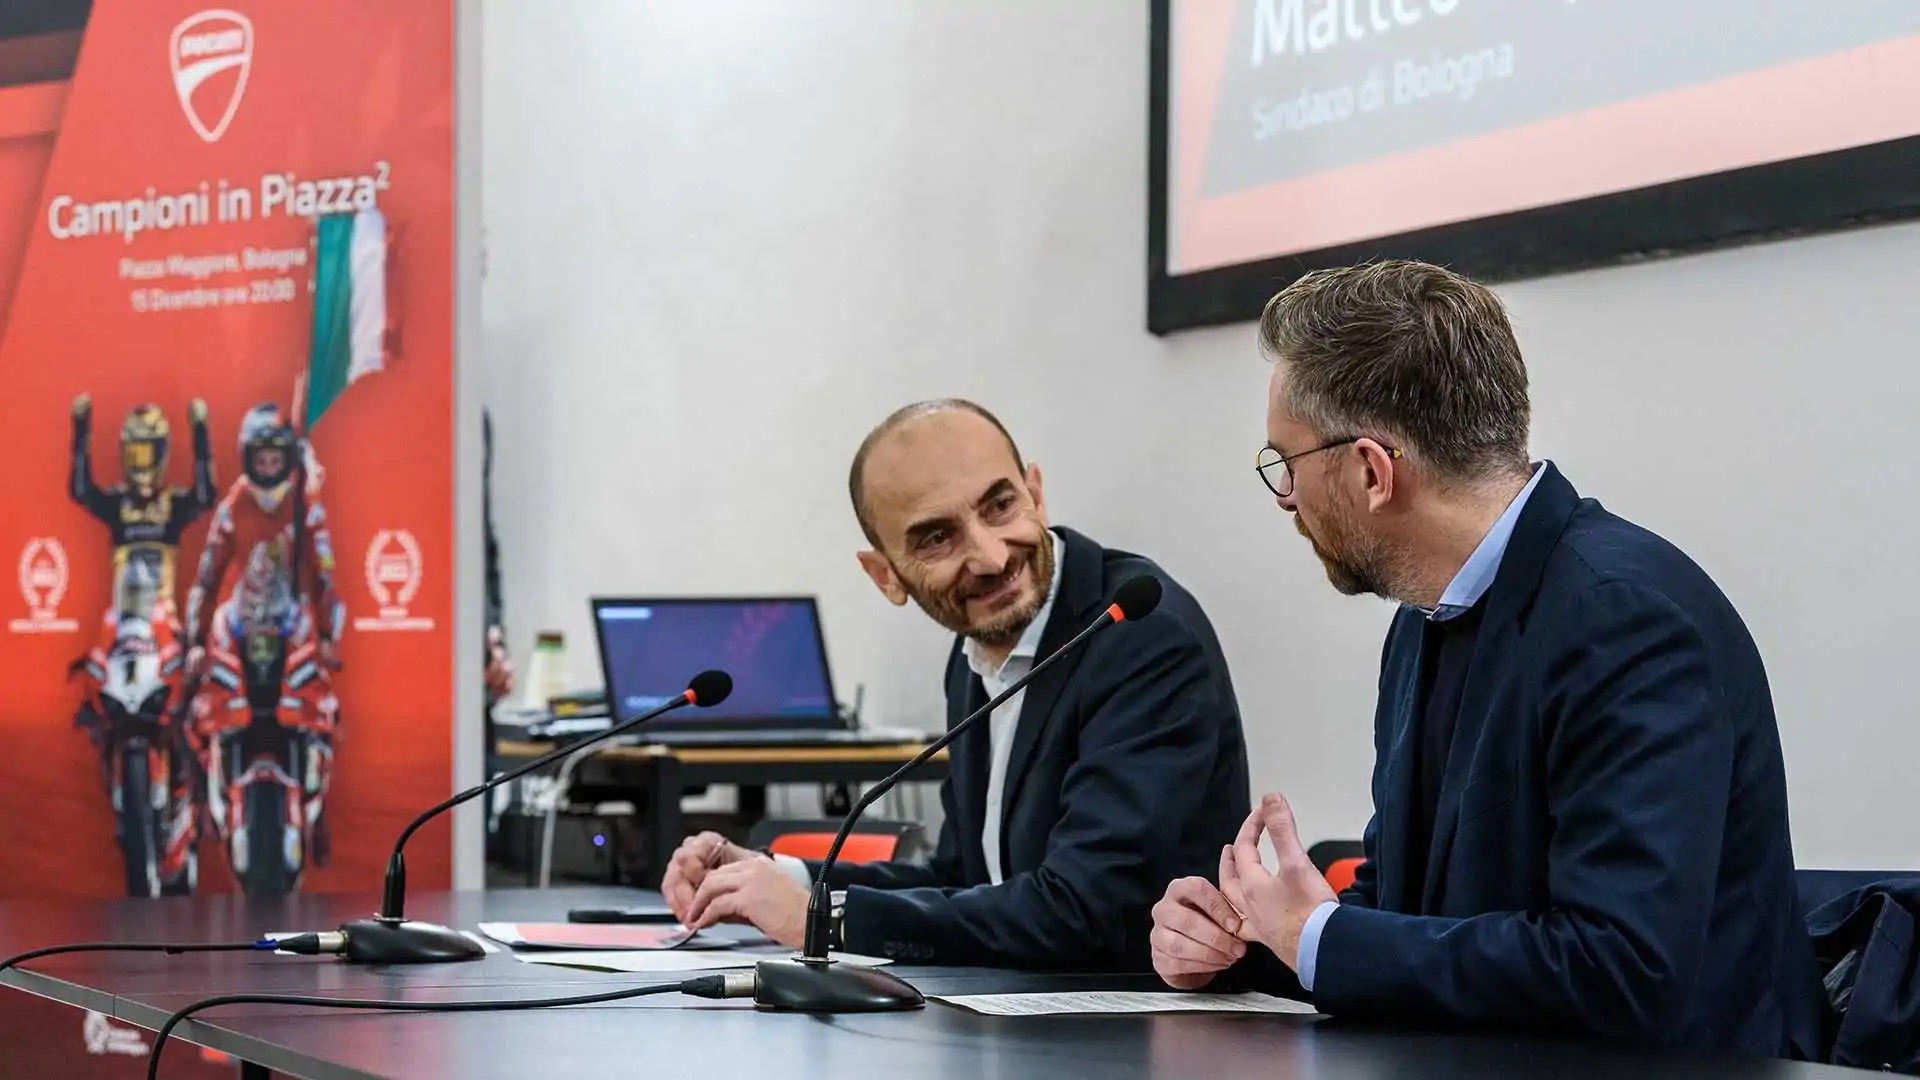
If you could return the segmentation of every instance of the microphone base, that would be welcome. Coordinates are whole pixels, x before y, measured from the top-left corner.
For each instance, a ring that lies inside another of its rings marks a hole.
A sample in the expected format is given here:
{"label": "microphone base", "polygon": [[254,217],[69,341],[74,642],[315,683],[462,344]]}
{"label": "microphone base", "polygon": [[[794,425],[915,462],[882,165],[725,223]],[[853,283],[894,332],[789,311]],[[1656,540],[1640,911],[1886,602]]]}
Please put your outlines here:
{"label": "microphone base", "polygon": [[884,970],[828,960],[824,961],[800,956],[762,961],[756,965],[755,1006],[766,1010],[817,1013],[841,1013],[902,1011],[924,1007],[924,995],[909,984]]}
{"label": "microphone base", "polygon": [[445,926],[396,919],[376,917],[351,921],[340,927],[346,938],[344,960],[353,963],[389,965],[457,962],[479,960],[486,955],[484,948],[471,938]]}

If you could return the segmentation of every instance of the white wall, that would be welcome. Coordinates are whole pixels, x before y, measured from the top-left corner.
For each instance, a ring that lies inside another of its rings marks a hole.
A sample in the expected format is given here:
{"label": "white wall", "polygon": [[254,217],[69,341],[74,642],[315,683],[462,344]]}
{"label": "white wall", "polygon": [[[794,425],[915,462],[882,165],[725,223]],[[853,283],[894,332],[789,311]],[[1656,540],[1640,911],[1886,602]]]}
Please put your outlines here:
{"label": "white wall", "polygon": [[[479,7],[469,4],[456,6],[455,137],[455,355],[464,358],[480,355],[480,236],[482,228],[480,134],[484,90]],[[456,580],[460,583],[455,608],[454,717],[452,736],[453,788],[461,791],[483,779],[484,725],[470,720],[483,714],[484,559],[481,470],[462,467],[455,474]],[[476,800],[454,810],[452,885],[458,889],[480,888],[484,883],[484,804]],[[455,448],[458,462],[477,462],[482,454],[481,414],[485,371],[463,362],[455,368]]]}
{"label": "white wall", "polygon": [[[1248,724],[1255,787],[1287,790],[1310,836],[1356,836],[1366,819],[1373,682],[1386,606],[1337,596],[1252,474],[1266,372],[1246,325],[1156,340],[1143,327],[1146,4],[1102,0],[660,3],[494,0],[486,6],[484,393],[496,416],[496,497],[515,650],[538,628],[565,629],[576,683],[597,681],[585,599],[594,592],[817,591],[837,671],[864,683],[875,721],[938,726],[941,635],[922,615],[889,608],[857,571],[844,465],[865,428],[894,406],[926,395],[969,394],[996,408],[1047,474],[1056,519],[1158,558],[1205,602],[1227,646]],[[1920,310],[1910,299],[1920,228],[1905,227],[1547,280],[1506,288],[1535,377],[1538,442],[1589,492],[1681,543],[1718,578],[1746,614],[1769,659],[1782,714],[1802,865],[1920,864],[1912,773],[1920,739],[1901,674],[1916,653],[1905,548],[1912,543]]]}

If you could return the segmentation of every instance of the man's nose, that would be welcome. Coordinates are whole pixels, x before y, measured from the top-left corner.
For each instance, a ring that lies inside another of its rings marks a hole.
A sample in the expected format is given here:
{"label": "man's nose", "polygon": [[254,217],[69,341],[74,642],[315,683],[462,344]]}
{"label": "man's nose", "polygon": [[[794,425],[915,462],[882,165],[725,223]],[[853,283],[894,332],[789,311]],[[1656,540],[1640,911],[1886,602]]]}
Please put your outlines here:
{"label": "man's nose", "polygon": [[981,523],[975,522],[968,529],[968,570],[978,576],[990,576],[1000,574],[1006,567],[1010,557],[1010,547],[998,534]]}

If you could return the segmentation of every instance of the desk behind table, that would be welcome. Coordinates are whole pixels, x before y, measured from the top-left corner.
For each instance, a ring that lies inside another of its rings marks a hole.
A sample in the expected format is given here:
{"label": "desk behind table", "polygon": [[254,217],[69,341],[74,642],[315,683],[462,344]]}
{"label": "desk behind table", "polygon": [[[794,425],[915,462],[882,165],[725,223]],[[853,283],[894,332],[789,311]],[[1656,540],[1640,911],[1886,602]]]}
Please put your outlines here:
{"label": "desk behind table", "polygon": [[[926,741],[796,745],[726,744],[614,746],[596,753],[579,764],[574,783],[617,790],[640,811],[648,855],[641,879],[657,883],[664,870],[664,858],[682,839],[681,799],[688,790],[714,784],[737,784],[742,791],[740,813],[754,820],[765,814],[765,788],[777,784],[859,784],[877,782],[924,750]],[[496,745],[495,754],[504,769],[551,751],[554,744],[505,740]],[[938,782],[947,776],[948,758],[944,750],[915,771],[912,783]]]}
{"label": "desk behind table", "polygon": [[[347,1013],[279,1006],[233,1006],[181,1027],[181,1035],[249,1062],[242,1076],[277,1074],[326,1080],[385,1078],[629,1080],[634,1077],[941,1077],[1006,1080],[1331,1077],[1560,1078],[1567,1080],[1692,1080],[1733,1075],[1780,1080],[1824,1080],[1853,1074],[1820,1066],[1626,1050],[1575,1040],[1373,1030],[1319,1018],[1237,1015],[1183,1015],[1003,1018],[979,1016],[938,1003],[906,1013],[820,1017],[756,1012],[750,1004],[667,996],[606,1005],[519,1013],[419,1014]],[[375,970],[321,959],[242,954],[176,957],[104,954],[55,958],[0,976],[2,983],[151,1029],[191,1000],[218,993],[269,992],[459,1001],[580,994],[674,977],[597,974],[525,964],[501,953],[473,963]],[[78,905],[0,903],[0,954],[78,939],[248,938],[267,931],[332,925],[372,908],[372,895],[245,903],[233,897]],[[410,907],[417,916],[469,929],[479,922],[561,918],[568,907],[636,903],[654,898],[638,890],[594,889],[418,894]],[[894,970],[928,994],[1151,988],[1151,976],[1096,976],[899,967]],[[190,1058],[187,1046],[172,1046],[168,1062]]]}

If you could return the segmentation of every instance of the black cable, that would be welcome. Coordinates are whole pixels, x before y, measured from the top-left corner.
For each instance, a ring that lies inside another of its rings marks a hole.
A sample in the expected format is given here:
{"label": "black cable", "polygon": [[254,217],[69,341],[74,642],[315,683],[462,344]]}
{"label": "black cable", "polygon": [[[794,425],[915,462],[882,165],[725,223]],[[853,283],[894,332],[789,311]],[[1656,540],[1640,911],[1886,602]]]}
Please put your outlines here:
{"label": "black cable", "polygon": [[709,998],[729,997],[729,981],[725,975],[710,975],[675,983],[659,984],[570,997],[452,1002],[427,1002],[337,998],[271,994],[230,994],[198,1000],[173,1013],[159,1029],[148,1057],[147,1079],[157,1080],[161,1056],[168,1039],[175,1028],[193,1014],[214,1007],[232,1004],[261,1004],[377,1011],[447,1013],[526,1010],[553,1007],[594,1004],[678,992]]}
{"label": "black cable", "polygon": [[101,942],[60,945],[25,952],[0,961],[0,973],[22,963],[47,956],[71,953],[104,952],[154,952],[171,954],[255,951],[272,952],[279,948],[279,942],[264,938],[249,942],[211,943],[123,943]]}

